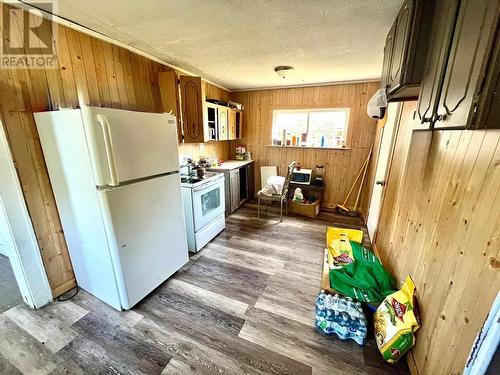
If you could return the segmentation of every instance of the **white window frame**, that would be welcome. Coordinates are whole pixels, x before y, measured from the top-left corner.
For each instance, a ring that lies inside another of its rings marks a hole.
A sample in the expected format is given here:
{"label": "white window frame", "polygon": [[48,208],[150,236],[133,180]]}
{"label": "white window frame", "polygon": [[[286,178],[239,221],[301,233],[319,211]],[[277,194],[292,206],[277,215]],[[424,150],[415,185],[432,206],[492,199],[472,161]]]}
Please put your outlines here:
{"label": "white window frame", "polygon": [[[347,142],[347,137],[349,129],[350,123],[350,108],[346,107],[341,108],[335,107],[337,108],[311,108],[277,109],[272,109],[271,139],[272,142],[272,136],[277,115],[280,113],[294,113],[307,112],[307,124],[306,131],[309,136],[309,128],[310,112],[346,112],[346,125],[345,129],[343,133],[343,137],[342,142],[344,142],[345,147],[348,147]],[[343,148],[341,147],[325,147],[303,146],[292,146],[280,145],[283,147],[311,148],[334,149]]]}

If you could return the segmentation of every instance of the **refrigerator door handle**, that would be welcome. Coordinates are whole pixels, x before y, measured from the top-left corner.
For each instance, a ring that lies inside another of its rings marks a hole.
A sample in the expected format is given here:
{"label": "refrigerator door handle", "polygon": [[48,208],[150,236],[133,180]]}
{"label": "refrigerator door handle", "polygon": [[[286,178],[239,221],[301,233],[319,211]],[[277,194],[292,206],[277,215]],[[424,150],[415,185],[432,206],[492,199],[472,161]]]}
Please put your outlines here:
{"label": "refrigerator door handle", "polygon": [[101,127],[103,136],[109,172],[110,179],[109,184],[111,186],[117,186],[119,183],[116,172],[116,168],[114,159],[113,154],[113,147],[111,137],[110,126],[108,121],[105,116],[101,114],[97,114],[96,118]]}

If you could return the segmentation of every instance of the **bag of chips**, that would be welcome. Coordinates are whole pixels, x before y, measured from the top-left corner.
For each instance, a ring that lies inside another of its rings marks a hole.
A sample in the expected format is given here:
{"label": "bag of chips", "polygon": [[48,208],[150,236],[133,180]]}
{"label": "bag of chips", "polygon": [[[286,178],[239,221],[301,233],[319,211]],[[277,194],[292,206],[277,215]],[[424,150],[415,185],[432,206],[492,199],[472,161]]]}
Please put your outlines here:
{"label": "bag of chips", "polygon": [[375,334],[377,345],[385,360],[391,363],[395,363],[414,345],[415,341],[414,332],[420,327],[420,323],[415,296],[415,286],[413,281],[408,275],[400,290],[391,294],[385,298],[374,314],[374,320]]}

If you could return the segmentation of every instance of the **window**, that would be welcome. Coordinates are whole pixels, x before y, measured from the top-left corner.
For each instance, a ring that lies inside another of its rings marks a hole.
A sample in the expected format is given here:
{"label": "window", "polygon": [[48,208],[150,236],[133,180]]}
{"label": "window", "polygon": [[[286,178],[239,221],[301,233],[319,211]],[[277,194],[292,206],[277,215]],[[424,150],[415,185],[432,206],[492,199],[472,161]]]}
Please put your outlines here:
{"label": "window", "polygon": [[347,131],[349,115],[349,109],[312,109],[290,110],[273,110],[272,139],[272,145],[333,148],[340,147],[345,147],[345,143]]}

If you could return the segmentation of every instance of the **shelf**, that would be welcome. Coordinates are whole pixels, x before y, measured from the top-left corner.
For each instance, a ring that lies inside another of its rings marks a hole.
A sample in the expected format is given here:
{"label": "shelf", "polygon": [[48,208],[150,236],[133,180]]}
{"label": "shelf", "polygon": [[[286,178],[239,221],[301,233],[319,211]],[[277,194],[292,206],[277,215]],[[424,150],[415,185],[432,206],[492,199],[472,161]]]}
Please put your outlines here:
{"label": "shelf", "polygon": [[299,146],[291,146],[273,145],[266,145],[266,147],[277,148],[297,149],[302,149],[321,150],[337,150],[344,151],[351,150],[351,148],[349,147],[319,147]]}

